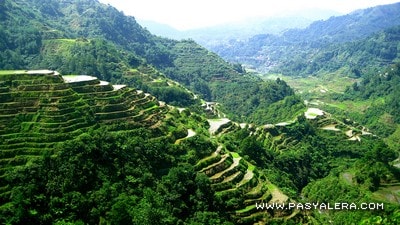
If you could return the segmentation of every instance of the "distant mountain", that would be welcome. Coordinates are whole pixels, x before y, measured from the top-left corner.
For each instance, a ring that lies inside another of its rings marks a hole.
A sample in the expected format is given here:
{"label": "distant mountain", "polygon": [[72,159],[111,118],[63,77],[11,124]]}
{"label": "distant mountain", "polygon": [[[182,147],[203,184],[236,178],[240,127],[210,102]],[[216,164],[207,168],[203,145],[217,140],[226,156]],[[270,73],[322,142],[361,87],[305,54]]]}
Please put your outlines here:
{"label": "distant mountain", "polygon": [[284,37],[286,41],[299,43],[304,42],[308,43],[311,42],[329,43],[350,41],[359,39],[381,30],[400,24],[400,3],[391,4],[358,10],[346,15],[336,17],[332,17],[325,21],[317,21],[313,23],[307,28],[302,30],[296,29],[291,30],[284,33]]}
{"label": "distant mountain", "polygon": [[[378,70],[400,60],[398,45],[400,41],[400,26],[396,26],[376,33],[366,38],[360,40],[343,43],[332,44],[318,49],[314,49],[304,52],[286,53],[286,58],[277,64],[273,71],[289,75],[315,75],[319,73],[336,71],[340,70],[343,74],[357,78],[368,73],[372,70]],[[289,55],[295,56],[290,60]]]}
{"label": "distant mountain", "polygon": [[314,21],[329,18],[329,17],[339,15],[337,12],[329,10],[311,9],[292,12],[289,13],[271,17],[257,17],[246,19],[245,20],[207,27],[180,31],[168,25],[152,21],[138,20],[140,24],[156,35],[162,36],[175,39],[192,39],[209,49],[211,46],[226,42],[232,39],[238,39],[243,40],[255,35],[262,33],[275,34],[280,34],[289,29],[296,28],[305,28]]}
{"label": "distant mountain", "polygon": [[280,35],[262,34],[256,35],[246,40],[234,41],[216,46],[212,46],[211,50],[218,54],[229,61],[235,62],[239,62],[257,70],[265,72],[280,65],[290,64],[294,67],[297,62],[297,58],[301,61],[312,58],[323,48],[336,44],[360,40],[385,29],[400,25],[400,3],[393,4],[374,7],[355,11],[347,15],[332,17],[326,20],[317,21],[313,23],[305,29],[292,29],[287,31]]}
{"label": "distant mountain", "polygon": [[164,37],[176,39],[181,39],[181,36],[182,32],[175,28],[166,24],[160,23],[154,21],[148,20],[144,20],[138,19],[138,23],[153,34]]}

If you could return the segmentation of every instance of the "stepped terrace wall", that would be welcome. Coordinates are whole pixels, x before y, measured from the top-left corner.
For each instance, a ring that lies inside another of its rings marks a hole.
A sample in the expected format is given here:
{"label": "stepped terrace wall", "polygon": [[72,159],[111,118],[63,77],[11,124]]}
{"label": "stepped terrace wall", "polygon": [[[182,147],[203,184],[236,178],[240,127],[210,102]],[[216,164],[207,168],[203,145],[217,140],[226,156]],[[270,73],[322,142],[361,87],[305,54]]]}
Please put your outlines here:
{"label": "stepped terrace wall", "polygon": [[[131,123],[135,126],[152,126],[166,109],[159,107],[158,101],[152,96],[123,86],[115,86],[91,76],[68,76],[64,77],[55,71],[41,70],[39,71],[0,71],[0,163],[1,167],[0,174],[0,199],[3,203],[8,199],[9,187],[5,180],[7,171],[25,164],[31,159],[48,153],[53,154],[57,144],[83,133],[89,129],[98,127],[99,122],[105,125],[119,122],[127,124]],[[123,126],[128,133],[131,126]]]}

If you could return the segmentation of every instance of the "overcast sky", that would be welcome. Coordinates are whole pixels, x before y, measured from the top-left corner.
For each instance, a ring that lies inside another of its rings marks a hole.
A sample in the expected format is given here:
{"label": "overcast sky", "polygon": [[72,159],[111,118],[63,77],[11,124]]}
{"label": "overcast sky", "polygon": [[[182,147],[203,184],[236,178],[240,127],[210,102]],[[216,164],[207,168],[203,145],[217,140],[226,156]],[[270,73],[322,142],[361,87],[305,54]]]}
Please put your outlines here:
{"label": "overcast sky", "polygon": [[332,10],[341,13],[348,13],[355,10],[374,6],[399,2],[400,0],[272,0],[200,0],[98,0],[103,3],[108,3],[126,14],[142,20],[150,20],[169,25],[173,27],[181,30],[208,26],[237,21],[248,18],[266,16],[275,16],[284,13],[312,8]]}

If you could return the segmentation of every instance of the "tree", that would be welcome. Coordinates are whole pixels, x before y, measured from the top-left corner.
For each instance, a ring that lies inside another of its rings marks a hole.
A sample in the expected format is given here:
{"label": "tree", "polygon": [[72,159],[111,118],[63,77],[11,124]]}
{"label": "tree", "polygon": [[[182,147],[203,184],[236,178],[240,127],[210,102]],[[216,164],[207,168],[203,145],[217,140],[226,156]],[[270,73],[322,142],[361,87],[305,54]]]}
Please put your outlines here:
{"label": "tree", "polygon": [[254,160],[257,164],[259,166],[265,166],[274,157],[271,155],[267,155],[267,153],[260,142],[256,140],[256,136],[248,136],[241,142],[239,146],[240,152],[241,154],[249,156],[250,159]]}
{"label": "tree", "polygon": [[[373,162],[376,160],[383,163],[387,164],[397,158],[397,153],[393,150],[391,149],[385,144],[381,141],[376,141],[378,142],[375,142],[371,149],[365,156],[366,160],[369,162]],[[370,160],[372,159],[373,161]]]}
{"label": "tree", "polygon": [[176,224],[176,218],[174,218],[169,210],[170,206],[164,201],[165,197],[158,192],[154,191],[147,187],[143,192],[143,196],[139,202],[134,208],[130,210],[130,215],[132,218],[132,224],[144,225],[153,224]]}

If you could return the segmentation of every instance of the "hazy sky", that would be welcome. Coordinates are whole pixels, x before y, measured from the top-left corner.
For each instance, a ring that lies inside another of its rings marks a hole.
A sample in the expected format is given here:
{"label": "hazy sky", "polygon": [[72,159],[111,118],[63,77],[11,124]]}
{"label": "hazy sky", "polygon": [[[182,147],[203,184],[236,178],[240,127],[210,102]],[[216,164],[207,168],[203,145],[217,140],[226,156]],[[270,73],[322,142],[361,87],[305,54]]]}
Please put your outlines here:
{"label": "hazy sky", "polygon": [[186,29],[202,27],[240,20],[247,18],[263,16],[272,16],[281,14],[287,12],[313,8],[322,9],[329,9],[341,13],[348,13],[357,9],[367,8],[373,6],[394,3],[400,0],[272,0],[183,0],[99,0],[100,2],[112,5],[126,14],[142,20],[150,20],[170,25],[178,29]]}

